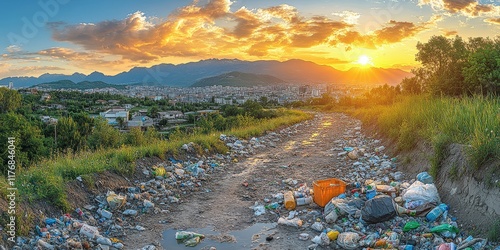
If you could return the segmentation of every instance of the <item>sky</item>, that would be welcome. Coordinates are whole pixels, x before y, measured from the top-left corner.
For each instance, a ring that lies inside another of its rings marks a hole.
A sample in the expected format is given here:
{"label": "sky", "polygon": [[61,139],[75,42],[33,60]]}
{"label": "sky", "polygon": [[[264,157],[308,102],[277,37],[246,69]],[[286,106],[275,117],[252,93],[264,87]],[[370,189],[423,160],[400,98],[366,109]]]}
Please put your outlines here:
{"label": "sky", "polygon": [[20,0],[0,2],[0,7],[3,11],[0,17],[0,78],[12,76],[38,76],[45,73],[57,74],[90,73],[96,71],[111,75],[130,70],[133,66],[146,67],[163,63],[179,64],[209,59],[272,60],[285,61],[291,59],[301,59],[343,70],[364,65],[383,68],[399,68],[407,71],[419,66],[415,60],[416,44],[436,35],[470,37],[493,37],[500,33],[500,0],[354,0],[350,1],[332,0],[171,0],[123,0],[119,1],[97,0]]}

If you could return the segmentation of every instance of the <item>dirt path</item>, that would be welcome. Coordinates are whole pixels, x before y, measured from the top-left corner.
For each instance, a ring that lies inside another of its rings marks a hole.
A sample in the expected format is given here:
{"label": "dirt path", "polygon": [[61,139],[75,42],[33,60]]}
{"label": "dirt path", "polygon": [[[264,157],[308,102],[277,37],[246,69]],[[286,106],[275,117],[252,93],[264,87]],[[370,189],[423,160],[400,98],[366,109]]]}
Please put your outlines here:
{"label": "dirt path", "polygon": [[[318,114],[314,119],[302,123],[282,132],[286,136],[281,136],[279,141],[275,140],[276,147],[266,147],[250,157],[241,159],[240,162],[226,166],[224,171],[216,173],[203,189],[211,192],[203,191],[189,195],[178,207],[172,207],[170,214],[154,216],[147,219],[148,223],[153,230],[135,235],[130,235],[125,243],[133,249],[143,246],[155,239],[159,239],[157,235],[152,238],[150,234],[158,234],[163,229],[172,228],[181,229],[213,227],[215,231],[223,233],[246,228],[256,223],[265,223],[276,222],[280,215],[278,211],[256,217],[250,208],[257,200],[262,204],[265,198],[272,199],[272,195],[292,188],[283,181],[290,178],[300,183],[307,183],[310,188],[314,180],[329,178],[342,178],[345,173],[344,168],[346,162],[344,157],[337,158],[337,153],[331,150],[335,146],[334,141],[341,139],[349,139],[345,132],[349,129],[353,130],[361,125],[359,122],[343,114]],[[299,229],[293,229],[274,231],[274,240],[267,244],[261,244],[262,249],[279,249],[296,248],[298,244],[302,244],[304,248],[312,242],[296,241]],[[302,209],[307,212],[316,205],[298,207],[298,212]],[[157,224],[161,220],[168,220],[169,224]],[[352,141],[354,147],[358,142]],[[293,236],[294,240],[286,240]]]}

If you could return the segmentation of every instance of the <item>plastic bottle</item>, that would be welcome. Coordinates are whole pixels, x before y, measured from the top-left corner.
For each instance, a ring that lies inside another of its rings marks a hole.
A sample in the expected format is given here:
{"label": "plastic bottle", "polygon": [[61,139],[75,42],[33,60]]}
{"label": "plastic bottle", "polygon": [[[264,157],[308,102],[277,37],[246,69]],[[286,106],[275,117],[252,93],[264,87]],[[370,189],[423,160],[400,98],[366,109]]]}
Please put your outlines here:
{"label": "plastic bottle", "polygon": [[305,197],[303,198],[297,198],[296,201],[297,206],[305,205],[313,203],[312,202],[312,198],[310,197]]}
{"label": "plastic bottle", "polygon": [[444,212],[448,210],[448,206],[446,204],[442,203],[441,203],[429,212],[427,213],[426,218],[429,222],[433,222],[443,214]]}
{"label": "plastic bottle", "polygon": [[306,196],[304,192],[296,191],[292,192],[294,193],[294,197],[297,198],[302,198]]}
{"label": "plastic bottle", "polygon": [[285,207],[287,210],[291,210],[295,209],[296,205],[294,195],[292,191],[289,191],[284,194],[284,203]]}
{"label": "plastic bottle", "polygon": [[420,227],[420,223],[416,221],[410,221],[408,222],[404,225],[403,232],[407,232],[413,229],[415,229],[419,227]]}

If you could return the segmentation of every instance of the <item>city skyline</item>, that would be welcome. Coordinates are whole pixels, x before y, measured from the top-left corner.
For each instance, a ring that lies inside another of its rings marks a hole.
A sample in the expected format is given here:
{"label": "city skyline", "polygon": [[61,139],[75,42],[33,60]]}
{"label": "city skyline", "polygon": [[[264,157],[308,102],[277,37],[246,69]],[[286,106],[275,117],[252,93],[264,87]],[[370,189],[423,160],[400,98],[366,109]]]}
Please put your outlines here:
{"label": "city skyline", "polygon": [[397,68],[408,71],[418,65],[414,58],[417,42],[425,42],[433,35],[472,37],[491,37],[500,30],[500,1],[486,0],[461,0],[355,1],[348,3],[322,0],[305,2],[301,1],[234,1],[224,0],[127,2],[120,5],[110,1],[91,1],[79,2],[67,0],[42,0],[37,2],[27,1],[2,3],[4,9],[10,10],[2,17],[1,38],[0,78],[12,76],[38,76],[44,73],[61,74],[101,72],[112,76],[136,66],[147,67],[162,63],[178,64],[208,59],[273,60],[284,61],[292,59],[301,59],[344,70],[354,67],[370,66],[384,68]]}

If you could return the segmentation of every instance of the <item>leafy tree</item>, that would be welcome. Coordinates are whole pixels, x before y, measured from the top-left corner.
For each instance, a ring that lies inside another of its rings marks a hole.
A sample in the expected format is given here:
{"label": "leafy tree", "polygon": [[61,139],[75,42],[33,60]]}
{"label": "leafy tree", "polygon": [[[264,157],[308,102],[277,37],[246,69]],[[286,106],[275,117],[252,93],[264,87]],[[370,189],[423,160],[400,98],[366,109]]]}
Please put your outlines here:
{"label": "leafy tree", "polygon": [[140,128],[136,127],[130,129],[126,136],[126,144],[131,145],[138,146],[145,145],[146,141],[144,134]]}
{"label": "leafy tree", "polygon": [[496,45],[489,44],[477,50],[469,56],[468,62],[463,71],[465,77],[465,81],[469,86],[472,92],[484,94],[489,93],[500,94],[500,43],[498,40]]}
{"label": "leafy tree", "polygon": [[153,106],[149,111],[149,116],[153,118],[157,118],[159,114],[158,113],[160,110],[158,106]]}
{"label": "leafy tree", "polygon": [[74,114],[73,113],[72,118],[75,122],[77,124],[78,130],[82,138],[86,139],[92,132],[94,124],[94,119],[90,117],[87,113],[81,112],[80,113]]}
{"label": "leafy tree", "polygon": [[236,116],[240,114],[242,114],[241,110],[237,107],[233,105],[224,105],[222,106],[221,106],[220,110],[223,114],[225,117]]}
{"label": "leafy tree", "polygon": [[15,160],[18,167],[24,166],[25,167],[45,156],[48,156],[47,148],[43,144],[43,137],[39,128],[29,123],[29,122],[24,116],[10,112],[5,114],[0,114],[0,147],[1,171],[5,174],[8,158],[8,137],[15,137]]}
{"label": "leafy tree", "polygon": [[420,79],[423,79],[423,83],[430,92],[435,94],[458,95],[462,94],[466,91],[466,87],[464,84],[464,78],[462,74],[462,69],[468,57],[468,51],[466,47],[466,43],[458,36],[453,39],[448,39],[443,36],[434,36],[426,43],[418,43],[417,46],[418,52],[416,55],[416,60],[422,63],[422,67],[418,72]]}
{"label": "leafy tree", "polygon": [[417,77],[416,76],[408,78],[409,77],[405,77],[400,84],[402,89],[402,92],[406,94],[418,94],[422,93],[422,88],[420,83],[419,82]]}
{"label": "leafy tree", "polygon": [[116,118],[116,120],[120,129],[123,129],[125,126],[125,119],[123,117],[120,117]]}
{"label": "leafy tree", "polygon": [[79,131],[77,123],[70,117],[64,117],[59,119],[57,124],[56,130],[57,128],[57,134],[56,138],[57,148],[61,149],[63,152],[67,152],[69,148],[74,152],[78,151],[82,145],[84,141]]}
{"label": "leafy tree", "polygon": [[106,148],[115,148],[120,146],[122,142],[121,141],[121,136],[120,132],[109,125],[108,124],[106,119],[100,117],[95,119],[95,124],[94,129],[92,133],[88,139],[89,147],[93,149]]}
{"label": "leafy tree", "polygon": [[0,113],[4,113],[15,110],[21,106],[21,96],[17,91],[5,88],[0,88]]}

